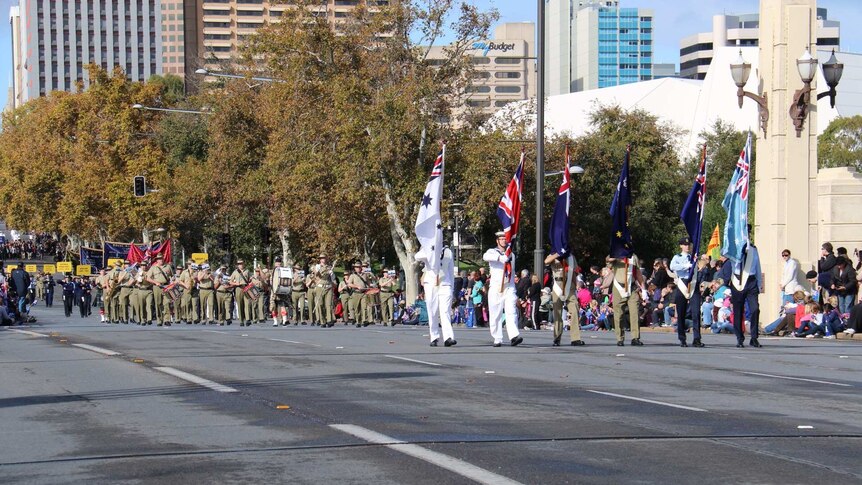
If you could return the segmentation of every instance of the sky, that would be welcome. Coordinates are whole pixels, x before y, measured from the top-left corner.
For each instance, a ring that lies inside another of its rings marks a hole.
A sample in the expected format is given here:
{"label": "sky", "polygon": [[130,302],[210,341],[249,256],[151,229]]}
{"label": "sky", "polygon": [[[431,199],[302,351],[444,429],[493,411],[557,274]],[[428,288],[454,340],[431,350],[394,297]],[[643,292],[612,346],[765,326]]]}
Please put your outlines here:
{"label": "sky", "polygon": [[[679,63],[679,42],[682,38],[700,32],[712,31],[712,15],[724,13],[729,14],[753,13],[759,10],[759,2],[755,0],[698,0],[694,1],[664,0],[621,0],[621,7],[651,8],[654,12],[653,33],[656,53],[654,59],[656,63]],[[841,50],[852,52],[862,52],[862,29],[856,30],[853,26],[862,25],[862,8],[858,8],[861,0],[822,0],[817,6],[828,9],[828,18],[841,21]],[[17,4],[18,0],[0,0],[0,59],[0,102],[5,106],[8,88],[11,83],[11,40],[8,14],[11,6]],[[471,3],[483,9],[496,8],[500,15],[500,22],[537,21],[537,2],[528,0],[472,0]]]}

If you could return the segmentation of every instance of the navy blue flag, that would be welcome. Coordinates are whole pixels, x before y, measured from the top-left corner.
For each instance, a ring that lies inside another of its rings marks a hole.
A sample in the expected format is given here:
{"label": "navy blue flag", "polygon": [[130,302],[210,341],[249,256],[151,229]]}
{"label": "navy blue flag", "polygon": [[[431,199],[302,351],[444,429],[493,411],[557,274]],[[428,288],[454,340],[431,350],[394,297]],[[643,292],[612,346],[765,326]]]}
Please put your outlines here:
{"label": "navy blue flag", "polygon": [[82,247],[80,249],[80,264],[85,265],[90,265],[94,269],[98,271],[104,268],[103,251],[99,249]]}
{"label": "navy blue flag", "polygon": [[568,145],[566,145],[565,152],[565,164],[563,174],[563,180],[560,186],[553,213],[548,235],[550,244],[553,252],[559,255],[561,260],[567,257],[570,253],[569,242],[569,218],[570,196],[570,175],[569,171],[570,163],[570,158]]}
{"label": "navy blue flag", "polygon": [[702,153],[702,160],[700,164],[699,170],[691,190],[681,212],[680,217],[684,225],[692,243],[693,249],[690,256],[693,264],[697,260],[700,254],[701,240],[703,219],[706,191],[706,145],[704,145]]}
{"label": "navy blue flag", "polygon": [[610,209],[610,214],[612,218],[612,224],[610,250],[610,256],[614,258],[630,258],[634,252],[632,237],[630,231],[629,219],[632,202],[629,174],[629,169],[630,147],[627,147],[623,166]]}

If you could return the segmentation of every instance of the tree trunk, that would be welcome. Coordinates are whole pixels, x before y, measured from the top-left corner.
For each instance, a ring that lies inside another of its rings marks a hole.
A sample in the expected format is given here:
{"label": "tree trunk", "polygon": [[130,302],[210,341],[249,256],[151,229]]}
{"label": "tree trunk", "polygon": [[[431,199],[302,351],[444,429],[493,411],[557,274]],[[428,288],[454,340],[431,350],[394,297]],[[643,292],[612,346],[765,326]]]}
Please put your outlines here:
{"label": "tree trunk", "polygon": [[386,208],[392,240],[399,262],[404,270],[405,278],[405,295],[407,304],[412,306],[418,294],[419,284],[419,265],[414,259],[417,243],[410,233],[406,231],[391,193],[392,187],[385,177],[381,177],[385,196]]}
{"label": "tree trunk", "polygon": [[282,248],[282,259],[284,266],[286,266],[294,264],[292,253],[289,243],[289,236],[290,234],[288,229],[283,229],[279,231],[279,237],[281,242]]}
{"label": "tree trunk", "polygon": [[151,242],[151,237],[150,232],[148,229],[144,228],[142,231],[142,243],[148,246]]}

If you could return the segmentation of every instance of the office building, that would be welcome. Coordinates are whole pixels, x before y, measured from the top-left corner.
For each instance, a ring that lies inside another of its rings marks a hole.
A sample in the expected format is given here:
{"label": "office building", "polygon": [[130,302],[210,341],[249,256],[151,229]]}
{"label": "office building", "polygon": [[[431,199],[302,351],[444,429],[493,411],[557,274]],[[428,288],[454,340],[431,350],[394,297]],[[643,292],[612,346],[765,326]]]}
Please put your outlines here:
{"label": "office building", "polygon": [[[714,49],[730,46],[757,46],[759,35],[759,13],[736,15],[713,15],[713,27],[711,32],[698,33],[684,38],[680,43],[680,77],[695,79],[704,79],[712,59]],[[826,8],[817,8],[817,41],[818,47],[839,50],[840,44],[840,22],[828,20]]]}
{"label": "office building", "polygon": [[[469,114],[480,119],[488,117],[502,107],[510,103],[536,98],[535,26],[533,22],[504,23],[496,28],[492,39],[476,41],[468,52],[475,69],[473,84],[467,88],[465,103],[455,109],[451,118],[457,125],[462,115]],[[446,58],[445,46],[435,46],[430,49],[428,58],[433,63]]]}
{"label": "office building", "polygon": [[22,0],[10,12],[14,69],[13,76],[15,106],[55,90],[74,91],[79,80],[85,88],[89,83],[86,66],[92,62],[110,71],[116,66],[121,67],[132,81],[143,81],[151,75],[162,73],[161,12],[159,0],[125,0],[121,1],[79,0],[72,1]]}
{"label": "office building", "polygon": [[568,0],[547,0],[546,13],[546,74],[548,95],[555,95],[620,85],[652,79],[653,47],[653,13],[651,9],[621,8],[619,0],[586,1]]}

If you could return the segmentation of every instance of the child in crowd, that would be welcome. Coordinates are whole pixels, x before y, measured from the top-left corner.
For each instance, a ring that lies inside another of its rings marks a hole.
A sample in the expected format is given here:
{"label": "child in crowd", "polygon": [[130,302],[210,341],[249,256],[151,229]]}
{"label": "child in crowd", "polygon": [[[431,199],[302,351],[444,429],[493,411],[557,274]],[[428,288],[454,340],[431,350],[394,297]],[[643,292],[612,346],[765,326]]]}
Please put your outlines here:
{"label": "child in crowd", "polygon": [[822,310],[819,304],[815,302],[805,304],[805,315],[800,318],[800,325],[792,335],[796,337],[814,338],[817,334],[824,334],[822,326],[823,317]]}

